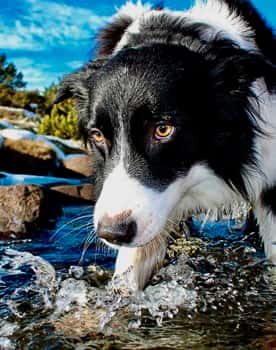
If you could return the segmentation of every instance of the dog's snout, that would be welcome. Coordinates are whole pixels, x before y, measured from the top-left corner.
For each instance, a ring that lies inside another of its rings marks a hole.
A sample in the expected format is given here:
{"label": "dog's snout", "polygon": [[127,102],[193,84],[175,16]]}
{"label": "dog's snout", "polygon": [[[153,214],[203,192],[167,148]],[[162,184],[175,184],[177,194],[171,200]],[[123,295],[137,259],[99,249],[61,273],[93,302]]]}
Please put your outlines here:
{"label": "dog's snout", "polygon": [[137,225],[135,221],[130,219],[131,212],[125,212],[121,214],[113,217],[104,216],[102,220],[98,224],[97,230],[96,232],[97,236],[106,240],[110,243],[121,245],[119,244],[130,243],[136,234],[137,230]]}

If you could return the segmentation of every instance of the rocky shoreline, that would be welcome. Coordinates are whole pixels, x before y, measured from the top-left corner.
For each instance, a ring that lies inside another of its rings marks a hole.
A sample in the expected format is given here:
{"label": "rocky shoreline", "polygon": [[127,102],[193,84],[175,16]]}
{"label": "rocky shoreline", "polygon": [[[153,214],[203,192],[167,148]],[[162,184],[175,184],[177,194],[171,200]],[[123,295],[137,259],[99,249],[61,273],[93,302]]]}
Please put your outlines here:
{"label": "rocky shoreline", "polygon": [[79,144],[49,136],[43,136],[27,130],[7,127],[0,130],[0,240],[7,239],[30,237],[33,231],[45,226],[51,217],[59,216],[62,206],[76,204],[89,204],[94,201],[93,186],[93,172],[91,164],[91,155]]}

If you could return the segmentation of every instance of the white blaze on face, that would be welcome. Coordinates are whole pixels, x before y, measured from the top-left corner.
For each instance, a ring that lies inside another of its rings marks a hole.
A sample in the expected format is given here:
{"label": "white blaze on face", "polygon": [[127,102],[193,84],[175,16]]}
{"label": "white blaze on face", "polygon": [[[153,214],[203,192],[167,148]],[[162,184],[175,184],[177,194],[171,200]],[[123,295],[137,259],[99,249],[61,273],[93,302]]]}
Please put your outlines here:
{"label": "white blaze on face", "polygon": [[219,179],[209,168],[203,165],[196,165],[192,167],[188,174],[172,182],[162,193],[143,185],[136,179],[129,176],[126,171],[122,161],[121,161],[113,170],[104,183],[101,194],[95,206],[94,223],[96,228],[104,216],[112,217],[124,212],[131,211],[131,220],[135,221],[137,225],[137,232],[129,246],[140,246],[145,244],[152,240],[157,234],[161,232],[171,214],[176,208],[183,211],[189,210],[193,210],[199,207],[215,207],[220,204],[228,202],[233,199],[233,194],[223,180]]}

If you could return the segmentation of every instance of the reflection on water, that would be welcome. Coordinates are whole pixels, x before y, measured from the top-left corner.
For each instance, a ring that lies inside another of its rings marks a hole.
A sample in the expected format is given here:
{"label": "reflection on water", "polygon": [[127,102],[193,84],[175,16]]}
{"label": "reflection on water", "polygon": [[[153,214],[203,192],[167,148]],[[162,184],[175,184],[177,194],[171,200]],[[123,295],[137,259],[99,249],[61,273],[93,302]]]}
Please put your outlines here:
{"label": "reflection on water", "polygon": [[[196,220],[191,223],[193,234],[189,241],[198,247],[190,256],[182,255],[173,264],[163,267],[144,291],[135,295],[122,296],[114,293],[109,284],[115,254],[96,242],[91,234],[92,226],[92,207],[71,207],[65,209],[55,231],[40,232],[33,240],[2,242],[0,250],[0,349],[183,349],[276,349],[276,273],[265,260],[255,234],[242,233],[242,227],[235,226],[230,222],[213,222],[203,225]],[[98,267],[87,265],[96,263]],[[87,249],[82,255],[84,245]]]}

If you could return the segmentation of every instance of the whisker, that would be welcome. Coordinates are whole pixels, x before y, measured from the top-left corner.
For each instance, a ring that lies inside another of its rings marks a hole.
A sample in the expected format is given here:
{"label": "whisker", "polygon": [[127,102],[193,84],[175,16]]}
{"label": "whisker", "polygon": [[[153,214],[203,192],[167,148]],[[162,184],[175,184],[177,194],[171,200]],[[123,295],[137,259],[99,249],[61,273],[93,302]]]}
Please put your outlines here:
{"label": "whisker", "polygon": [[80,264],[82,264],[84,260],[84,257],[86,253],[89,248],[94,242],[98,240],[98,239],[93,229],[88,235],[85,240],[82,251],[81,256],[79,263]]}
{"label": "whisker", "polygon": [[63,232],[57,239],[58,241],[62,239],[64,239],[69,236],[73,234],[75,235],[78,234],[83,233],[81,232],[85,229],[88,230],[93,226],[91,222],[90,222],[83,224],[66,232]]}
{"label": "whisker", "polygon": [[86,215],[85,215],[75,218],[72,219],[68,222],[67,222],[57,229],[52,235],[49,240],[52,241],[56,236],[58,234],[68,226],[75,222],[88,218],[93,218],[93,214],[91,213]]}
{"label": "whisker", "polygon": [[199,233],[202,233],[211,215],[212,211],[211,209],[208,209],[202,222],[199,230]]}
{"label": "whisker", "polygon": [[92,241],[98,237],[96,235],[93,227],[92,230],[90,230],[87,236],[82,243],[85,248],[86,246],[91,244],[91,242],[94,242]]}
{"label": "whisker", "polygon": [[83,239],[80,243],[80,246],[85,245],[87,241],[90,241],[92,235],[93,238],[95,234],[94,231],[94,227],[92,223],[88,223],[90,224],[87,224],[86,229],[86,237],[85,235]]}

